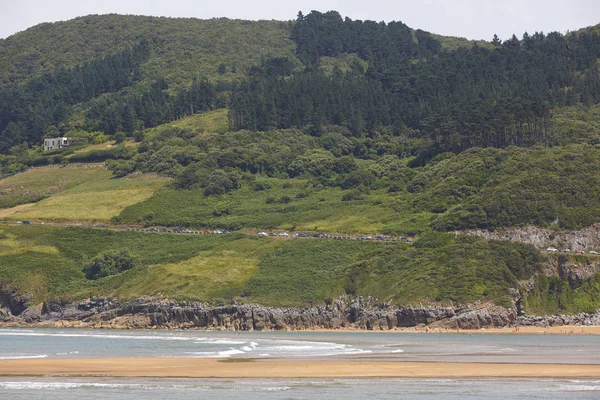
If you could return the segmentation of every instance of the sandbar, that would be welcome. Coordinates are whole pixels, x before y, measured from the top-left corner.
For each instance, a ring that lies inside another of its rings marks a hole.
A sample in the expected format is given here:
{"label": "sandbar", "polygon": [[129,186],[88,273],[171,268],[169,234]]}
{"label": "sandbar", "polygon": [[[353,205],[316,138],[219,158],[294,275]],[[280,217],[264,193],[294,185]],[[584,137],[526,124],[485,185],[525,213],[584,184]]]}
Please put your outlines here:
{"label": "sandbar", "polygon": [[4,360],[0,361],[0,376],[51,376],[74,377],[157,377],[173,378],[175,377],[198,378],[365,378],[384,377],[413,378],[417,377],[478,378],[506,377],[533,378],[600,377],[600,365],[562,364],[472,363],[378,361],[360,361],[266,360],[256,361],[244,359],[154,358],[100,358],[96,359],[36,359]]}

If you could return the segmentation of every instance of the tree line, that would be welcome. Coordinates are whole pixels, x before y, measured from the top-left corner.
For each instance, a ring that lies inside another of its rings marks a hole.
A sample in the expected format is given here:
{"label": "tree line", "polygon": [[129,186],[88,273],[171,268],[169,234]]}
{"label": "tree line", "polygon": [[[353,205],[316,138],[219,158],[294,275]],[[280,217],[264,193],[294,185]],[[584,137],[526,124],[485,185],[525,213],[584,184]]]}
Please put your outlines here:
{"label": "tree line", "polygon": [[5,153],[12,147],[26,142],[32,145],[39,143],[49,127],[65,121],[71,114],[73,105],[91,100],[105,93],[111,93],[132,85],[139,79],[139,66],[151,55],[149,42],[143,41],[137,45],[112,55],[96,59],[72,69],[61,68],[53,73],[47,73],[24,84],[14,85],[0,88],[0,152]]}

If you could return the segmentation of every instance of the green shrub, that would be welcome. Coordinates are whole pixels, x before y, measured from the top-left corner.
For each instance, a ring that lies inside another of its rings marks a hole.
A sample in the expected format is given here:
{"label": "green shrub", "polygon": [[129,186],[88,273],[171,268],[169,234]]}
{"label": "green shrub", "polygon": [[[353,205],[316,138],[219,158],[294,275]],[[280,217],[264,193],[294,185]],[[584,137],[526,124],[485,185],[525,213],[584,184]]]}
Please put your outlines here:
{"label": "green shrub", "polygon": [[343,201],[363,200],[366,199],[366,194],[363,192],[359,190],[351,190],[343,195],[341,199]]}
{"label": "green shrub", "polygon": [[89,265],[88,265],[82,269],[87,278],[91,280],[96,280],[132,269],[135,265],[135,260],[126,249],[120,251],[110,251],[96,257],[90,261]]}

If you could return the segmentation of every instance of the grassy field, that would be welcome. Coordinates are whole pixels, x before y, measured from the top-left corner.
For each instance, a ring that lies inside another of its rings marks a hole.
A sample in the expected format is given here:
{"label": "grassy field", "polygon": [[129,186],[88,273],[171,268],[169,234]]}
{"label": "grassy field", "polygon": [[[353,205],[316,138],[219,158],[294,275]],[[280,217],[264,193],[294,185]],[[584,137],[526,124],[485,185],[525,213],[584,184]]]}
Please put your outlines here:
{"label": "grassy field", "polygon": [[[443,303],[488,300],[507,305],[510,299],[509,288],[515,288],[517,280],[529,277],[538,269],[540,256],[533,247],[511,243],[489,242],[479,238],[467,238],[444,234],[426,234],[414,244],[352,240],[260,238],[239,233],[224,235],[183,235],[43,226],[0,226],[0,284],[31,294],[35,302],[56,299],[74,300],[94,296],[115,296],[123,300],[147,296],[178,300],[198,300],[221,304],[233,301],[279,306],[302,306],[327,303],[342,295],[373,296],[382,301],[392,300],[398,304],[417,304],[422,301]],[[94,281],[86,279],[82,269],[95,257],[105,252],[128,250],[137,263],[133,269]]]}
{"label": "grassy field", "polygon": [[184,130],[201,134],[206,133],[217,133],[226,132],[229,130],[228,115],[228,109],[219,109],[216,110],[184,117],[166,124],[144,130],[144,137],[147,139],[151,139],[162,132],[174,129],[180,130]]}
{"label": "grassy field", "polygon": [[60,166],[53,166],[31,169],[25,172],[0,180],[0,208],[6,208],[21,204],[36,202],[54,194],[67,190],[83,183],[92,182],[109,179],[111,176],[102,165],[98,164],[82,165],[64,167]]}
{"label": "grassy field", "polygon": [[113,178],[102,164],[84,164],[86,165],[52,166],[33,169],[0,181],[0,204],[6,208],[20,204],[37,202],[37,204],[27,207],[21,207],[15,210],[4,210],[4,216],[13,219],[68,220],[108,220],[117,215],[128,206],[149,199],[155,191],[169,181],[168,179],[144,175],[136,175],[119,179]]}

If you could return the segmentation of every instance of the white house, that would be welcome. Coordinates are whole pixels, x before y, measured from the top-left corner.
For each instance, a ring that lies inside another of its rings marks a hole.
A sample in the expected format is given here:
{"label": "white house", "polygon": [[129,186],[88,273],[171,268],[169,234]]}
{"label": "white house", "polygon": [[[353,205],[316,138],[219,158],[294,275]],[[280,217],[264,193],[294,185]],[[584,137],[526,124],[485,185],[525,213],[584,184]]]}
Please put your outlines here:
{"label": "white house", "polygon": [[70,146],[70,142],[69,138],[65,137],[58,137],[56,138],[48,138],[44,139],[44,150],[46,151]]}

